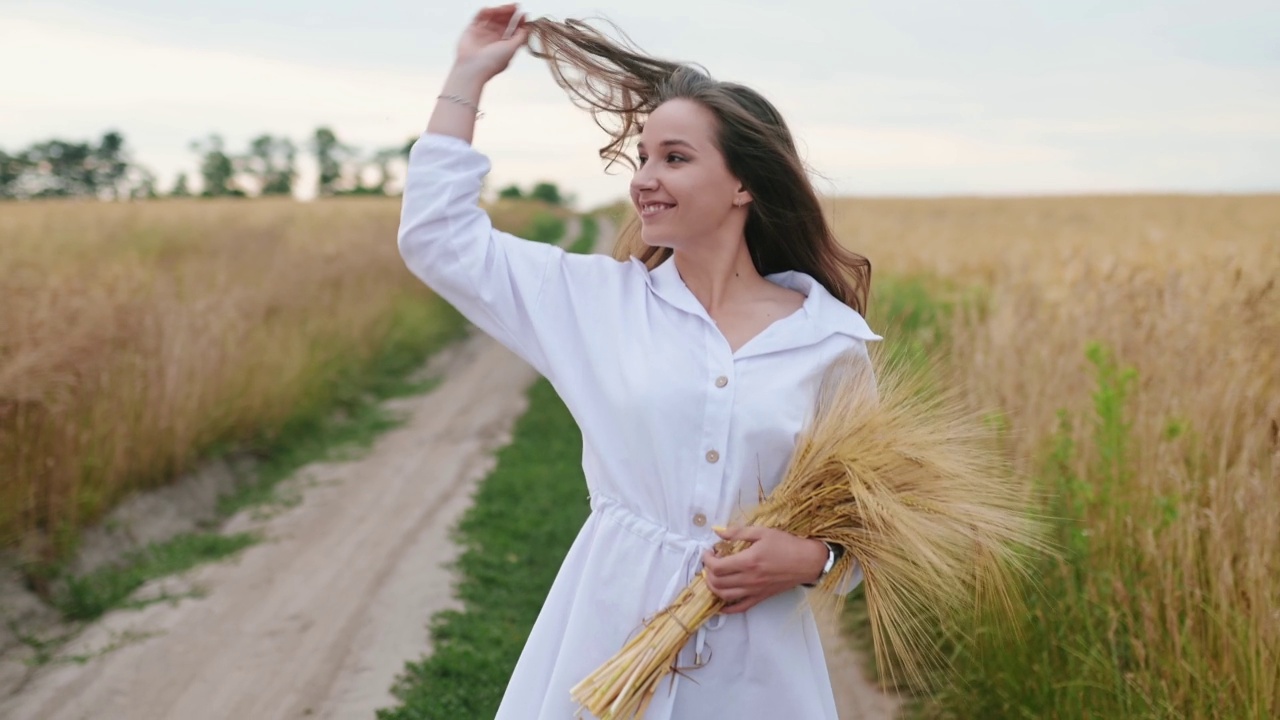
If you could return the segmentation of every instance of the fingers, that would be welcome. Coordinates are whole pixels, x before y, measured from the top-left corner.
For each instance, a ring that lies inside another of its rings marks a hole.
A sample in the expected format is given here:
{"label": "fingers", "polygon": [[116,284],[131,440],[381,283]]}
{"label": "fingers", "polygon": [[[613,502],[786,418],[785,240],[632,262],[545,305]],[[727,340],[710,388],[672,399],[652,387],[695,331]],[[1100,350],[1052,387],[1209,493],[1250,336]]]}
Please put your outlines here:
{"label": "fingers", "polygon": [[519,16],[516,3],[506,5],[482,8],[475,16],[472,24],[481,25],[489,29],[501,32],[511,20],[513,16]]}
{"label": "fingers", "polygon": [[741,526],[726,528],[722,526],[714,526],[713,529],[723,540],[754,542],[761,540],[767,533],[768,529],[756,526]]}
{"label": "fingers", "polygon": [[508,40],[517,32],[517,28],[523,24],[524,14],[513,11],[508,20],[506,28],[502,36],[502,40]]}
{"label": "fingers", "polygon": [[727,605],[719,612],[726,615],[737,614],[745,612],[761,602],[762,598],[758,597],[746,598]]}
{"label": "fingers", "polygon": [[725,602],[730,603],[739,601],[747,597],[751,593],[746,587],[736,587],[731,584],[725,584],[722,578],[713,578],[709,573],[706,577],[707,586],[715,595]]}
{"label": "fingers", "polygon": [[519,10],[517,4],[508,4],[502,6],[485,8],[478,12],[473,22],[475,28],[491,36],[492,41],[509,42],[513,40],[517,46],[523,45],[528,36],[528,31],[524,29],[527,15]]}
{"label": "fingers", "polygon": [[722,557],[716,555],[711,551],[704,551],[702,558],[704,567],[718,578],[722,579],[738,574],[755,572],[760,569],[759,553],[754,547],[750,547],[737,553]]}
{"label": "fingers", "polygon": [[713,581],[723,583],[730,578],[743,572],[737,564],[729,562],[734,556],[723,558],[717,556],[711,551],[704,551],[702,558],[702,563],[709,583]]}
{"label": "fingers", "polygon": [[485,9],[490,13],[486,20],[492,24],[506,26],[513,16],[519,16],[518,8],[517,4],[512,3]]}

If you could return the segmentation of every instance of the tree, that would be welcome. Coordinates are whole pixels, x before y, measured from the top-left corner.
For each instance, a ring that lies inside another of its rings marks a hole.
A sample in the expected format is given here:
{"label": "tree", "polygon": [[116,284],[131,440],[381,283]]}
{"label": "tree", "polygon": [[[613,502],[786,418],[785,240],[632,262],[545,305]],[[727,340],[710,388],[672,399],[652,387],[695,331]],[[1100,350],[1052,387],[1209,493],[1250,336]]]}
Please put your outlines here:
{"label": "tree", "polygon": [[[113,200],[123,197],[134,197],[138,186],[127,181],[132,169],[124,148],[125,141],[123,135],[117,131],[109,131],[102,136],[98,146],[91,154],[93,165],[92,169],[94,190],[109,193]],[[148,172],[138,175],[137,183],[146,184]]]}
{"label": "tree", "polygon": [[235,185],[236,166],[232,158],[226,154],[221,136],[212,133],[204,144],[193,142],[191,146],[193,151],[202,155],[200,172],[203,180],[202,196],[207,197],[245,196],[244,192]]}
{"label": "tree", "polygon": [[514,184],[502,189],[499,193],[499,197],[505,199],[523,199],[523,194],[521,190],[518,186]]}
{"label": "tree", "polygon": [[145,189],[150,173],[130,160],[123,135],[117,131],[107,131],[97,144],[54,139],[38,142],[15,154],[0,152],[0,198],[58,197],[98,197],[110,199],[132,198]]}
{"label": "tree", "polygon": [[8,199],[18,197],[19,190],[18,185],[27,168],[28,162],[23,152],[13,156],[0,149],[0,198]]}
{"label": "tree", "polygon": [[188,177],[186,173],[180,173],[176,179],[174,185],[169,194],[170,197],[181,198],[190,197],[191,193],[188,186]]}
{"label": "tree", "polygon": [[560,205],[564,203],[558,188],[555,184],[547,182],[541,182],[536,184],[530,194],[531,198],[543,201],[553,205]]}
{"label": "tree", "polygon": [[386,194],[386,187],[390,177],[389,164],[402,156],[402,149],[398,147],[391,147],[378,150],[371,158],[371,163],[377,170],[378,182],[371,188],[379,194]]}
{"label": "tree", "polygon": [[20,180],[20,193],[28,197],[74,197],[95,196],[97,189],[92,160],[94,149],[89,143],[76,143],[55,139],[31,145],[24,153],[28,169]]}
{"label": "tree", "polygon": [[327,196],[335,194],[341,189],[339,185],[341,180],[343,163],[354,157],[355,148],[342,144],[332,130],[327,127],[316,128],[311,144],[311,149],[315,154],[319,171],[317,190],[320,196]]}
{"label": "tree", "polygon": [[[333,194],[342,195],[387,195],[386,187],[391,175],[389,166],[391,162],[401,157],[402,152],[400,147],[391,147],[378,150],[371,155],[363,159],[352,158],[354,167],[353,171],[354,187],[349,190],[336,190]],[[372,184],[366,185],[365,178],[371,173],[377,178]]]}
{"label": "tree", "polygon": [[156,178],[150,170],[137,166],[129,168],[130,182],[127,187],[129,199],[154,199],[158,196],[155,186]]}
{"label": "tree", "polygon": [[249,154],[238,158],[240,166],[247,173],[255,177],[258,183],[260,196],[291,195],[297,174],[296,167],[296,148],[290,139],[282,137],[276,138],[266,133],[251,141]]}

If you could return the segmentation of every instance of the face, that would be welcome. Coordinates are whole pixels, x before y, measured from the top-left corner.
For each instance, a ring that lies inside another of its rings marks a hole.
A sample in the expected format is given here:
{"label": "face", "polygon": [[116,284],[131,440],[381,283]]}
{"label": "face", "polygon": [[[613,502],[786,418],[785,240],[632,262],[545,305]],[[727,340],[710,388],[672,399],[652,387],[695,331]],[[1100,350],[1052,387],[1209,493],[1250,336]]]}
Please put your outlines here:
{"label": "face", "polygon": [[653,246],[680,248],[700,239],[720,237],[736,225],[739,234],[744,223],[750,196],[730,173],[716,142],[717,121],[710,110],[691,100],[675,99],[663,104],[650,114],[645,123],[637,149],[637,170],[631,183],[631,199],[641,218],[644,243]]}

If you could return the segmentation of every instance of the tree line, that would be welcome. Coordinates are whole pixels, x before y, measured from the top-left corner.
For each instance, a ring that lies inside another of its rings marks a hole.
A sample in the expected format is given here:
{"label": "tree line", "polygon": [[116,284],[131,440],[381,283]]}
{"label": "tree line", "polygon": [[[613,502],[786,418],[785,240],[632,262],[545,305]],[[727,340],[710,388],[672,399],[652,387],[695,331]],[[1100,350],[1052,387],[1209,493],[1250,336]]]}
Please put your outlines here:
{"label": "tree line", "polygon": [[[415,137],[398,146],[379,148],[367,153],[341,141],[331,128],[320,127],[301,145],[284,136],[263,134],[251,139],[243,152],[230,151],[221,136],[214,134],[190,144],[199,161],[200,192],[193,191],[188,173],[180,173],[168,193],[168,197],[253,197],[292,196],[298,187],[297,161],[302,152],[311,156],[317,167],[316,194],[322,196],[390,194],[391,164],[407,158]],[[122,133],[110,129],[97,142],[54,139],[38,142],[11,155],[0,148],[0,199],[62,198],[137,199],[161,197],[153,172],[133,160]],[[561,205],[567,202],[553,183],[537,183],[527,194],[515,185],[501,190],[500,197],[530,197]]]}

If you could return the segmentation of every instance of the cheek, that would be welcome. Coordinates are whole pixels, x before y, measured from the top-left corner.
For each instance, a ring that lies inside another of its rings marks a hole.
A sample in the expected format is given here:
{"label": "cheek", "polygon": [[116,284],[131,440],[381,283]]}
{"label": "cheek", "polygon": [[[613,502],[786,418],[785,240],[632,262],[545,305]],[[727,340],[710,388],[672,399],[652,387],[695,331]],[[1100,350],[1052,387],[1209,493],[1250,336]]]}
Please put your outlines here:
{"label": "cheek", "polygon": [[689,174],[688,178],[682,178],[678,186],[670,186],[674,195],[677,191],[681,209],[690,211],[686,215],[686,221],[689,215],[695,215],[699,218],[705,220],[716,214],[723,203],[718,202],[718,195],[713,184]]}

